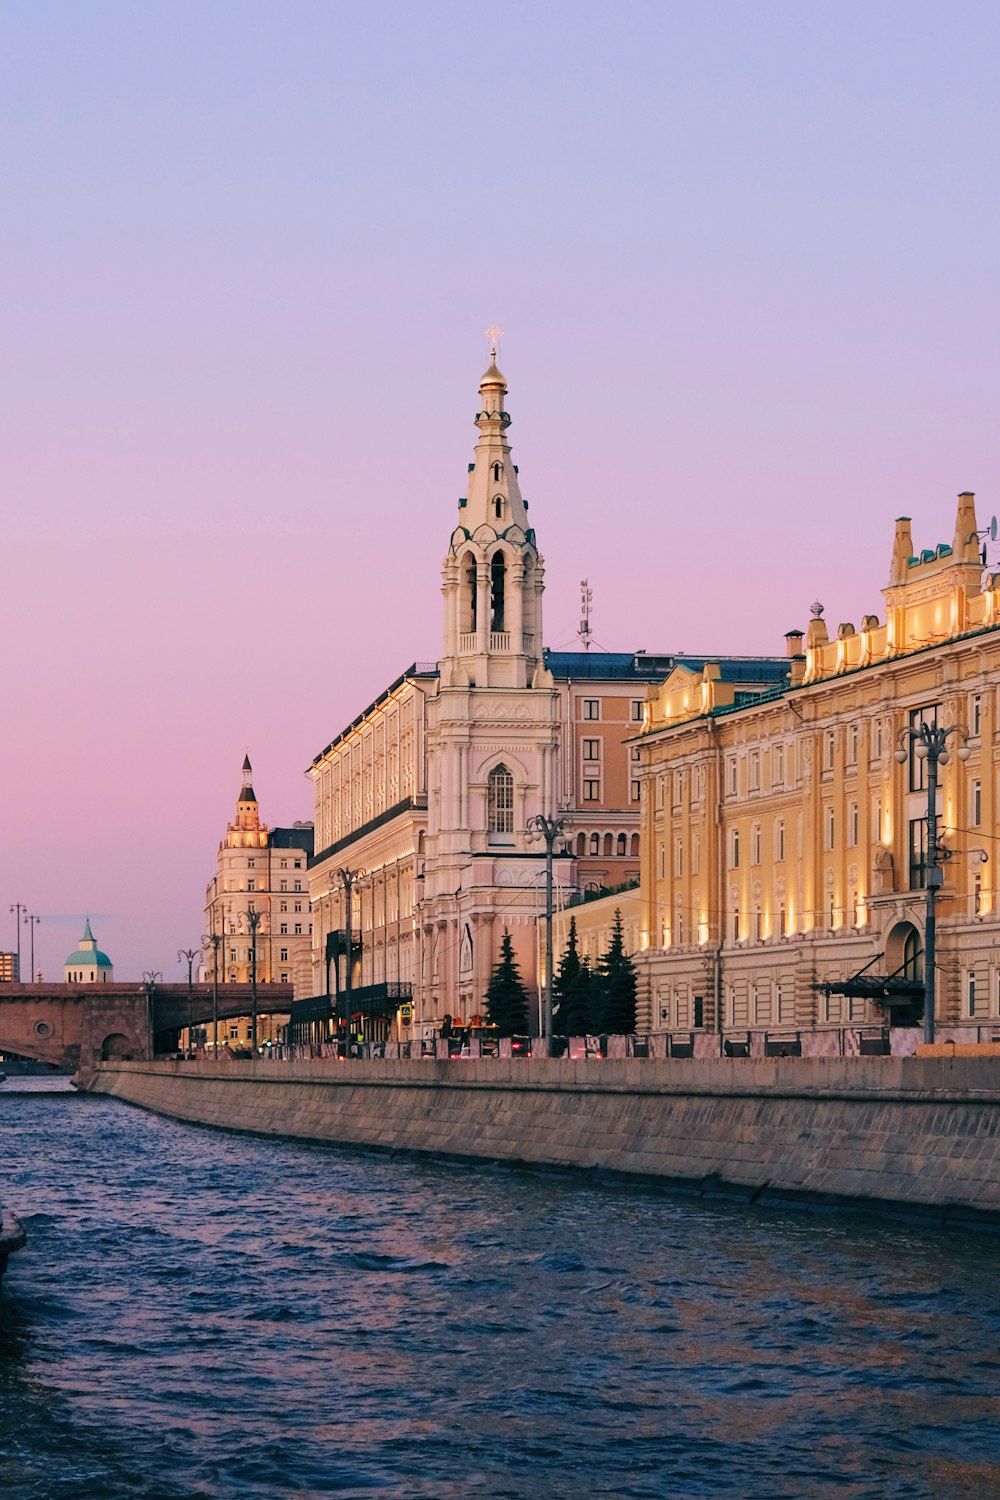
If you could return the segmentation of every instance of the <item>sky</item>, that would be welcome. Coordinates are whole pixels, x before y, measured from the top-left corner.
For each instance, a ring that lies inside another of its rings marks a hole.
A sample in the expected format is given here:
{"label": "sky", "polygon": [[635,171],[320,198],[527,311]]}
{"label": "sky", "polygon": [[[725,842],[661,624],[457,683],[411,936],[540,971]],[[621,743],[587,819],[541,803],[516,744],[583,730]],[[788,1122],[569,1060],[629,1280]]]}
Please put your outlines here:
{"label": "sky", "polygon": [[312,817],[310,760],[411,661],[438,657],[442,626],[440,571],[471,457],[487,326],[500,324],[515,459],[546,564],[545,637],[554,649],[575,643],[581,578],[592,585],[594,639],[603,649],[777,654],[818,598],[832,624],[880,613],[896,515],[912,515],[917,548],[952,539],[956,493],[975,489],[981,526],[1000,505],[999,7],[991,3],[774,3],[506,0],[504,4],[219,0],[124,3],[0,0],[0,652],[0,948],[15,946],[13,902],[37,914],[36,966],[57,979],[88,915],[120,978],[187,975],[175,953],[201,942],[204,894],[250,752],[262,816],[274,825]]}

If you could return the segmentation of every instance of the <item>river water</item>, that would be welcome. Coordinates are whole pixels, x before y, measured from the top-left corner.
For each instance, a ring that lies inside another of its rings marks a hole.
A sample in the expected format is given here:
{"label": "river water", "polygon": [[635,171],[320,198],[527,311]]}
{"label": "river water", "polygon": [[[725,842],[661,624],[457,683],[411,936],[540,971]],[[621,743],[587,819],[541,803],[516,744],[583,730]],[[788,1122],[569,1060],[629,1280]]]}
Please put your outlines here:
{"label": "river water", "polygon": [[108,1099],[44,1094],[31,1079],[0,1088],[0,1195],[26,1219],[30,1248],[12,1258],[0,1307],[0,1492],[5,1500],[206,1497],[567,1497],[969,1497],[1000,1497],[998,1242],[995,1236],[589,1185],[584,1180],[390,1159],[320,1146],[231,1135],[155,1117]]}

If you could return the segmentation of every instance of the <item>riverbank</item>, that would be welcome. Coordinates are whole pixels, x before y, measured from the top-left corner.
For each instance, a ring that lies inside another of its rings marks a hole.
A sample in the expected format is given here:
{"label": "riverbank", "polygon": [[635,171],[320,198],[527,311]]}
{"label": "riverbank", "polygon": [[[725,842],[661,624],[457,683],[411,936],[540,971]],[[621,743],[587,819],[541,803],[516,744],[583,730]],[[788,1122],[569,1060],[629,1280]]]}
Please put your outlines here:
{"label": "riverbank", "polygon": [[431,1061],[170,1062],[101,1064],[80,1086],[178,1119],[258,1134],[332,1142],[386,1151],[562,1168],[670,1183],[705,1193],[733,1193],[755,1199],[875,1205],[1000,1228],[1000,1068],[995,1058],[882,1058],[631,1060],[603,1063],[514,1059]]}

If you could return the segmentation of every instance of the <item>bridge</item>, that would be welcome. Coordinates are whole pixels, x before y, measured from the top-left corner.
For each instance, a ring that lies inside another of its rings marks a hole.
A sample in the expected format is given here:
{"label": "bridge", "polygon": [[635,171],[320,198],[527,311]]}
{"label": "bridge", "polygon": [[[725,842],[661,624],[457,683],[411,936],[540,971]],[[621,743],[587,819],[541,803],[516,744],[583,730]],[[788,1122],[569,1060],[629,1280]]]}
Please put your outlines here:
{"label": "bridge", "polygon": [[[175,1048],[177,1035],[183,1027],[211,1024],[215,1014],[213,985],[122,983],[104,984],[30,983],[0,983],[0,1050],[71,1069],[89,1068],[98,1061],[116,1058],[142,1061]],[[217,1017],[221,1021],[251,1014],[253,989],[247,984],[219,984]],[[272,983],[257,986],[257,1014],[289,1013],[294,991],[290,984]]]}

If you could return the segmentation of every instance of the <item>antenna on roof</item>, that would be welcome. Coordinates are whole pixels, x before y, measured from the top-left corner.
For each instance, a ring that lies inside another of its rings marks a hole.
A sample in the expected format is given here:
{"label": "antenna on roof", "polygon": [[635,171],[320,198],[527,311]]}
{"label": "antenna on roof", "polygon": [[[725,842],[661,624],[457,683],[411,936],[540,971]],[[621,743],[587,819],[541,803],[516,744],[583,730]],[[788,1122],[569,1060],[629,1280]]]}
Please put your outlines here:
{"label": "antenna on roof", "polygon": [[581,618],[578,632],[578,636],[585,651],[589,650],[592,637],[592,629],[590,623],[590,615],[593,595],[587,579],[581,581]]}

